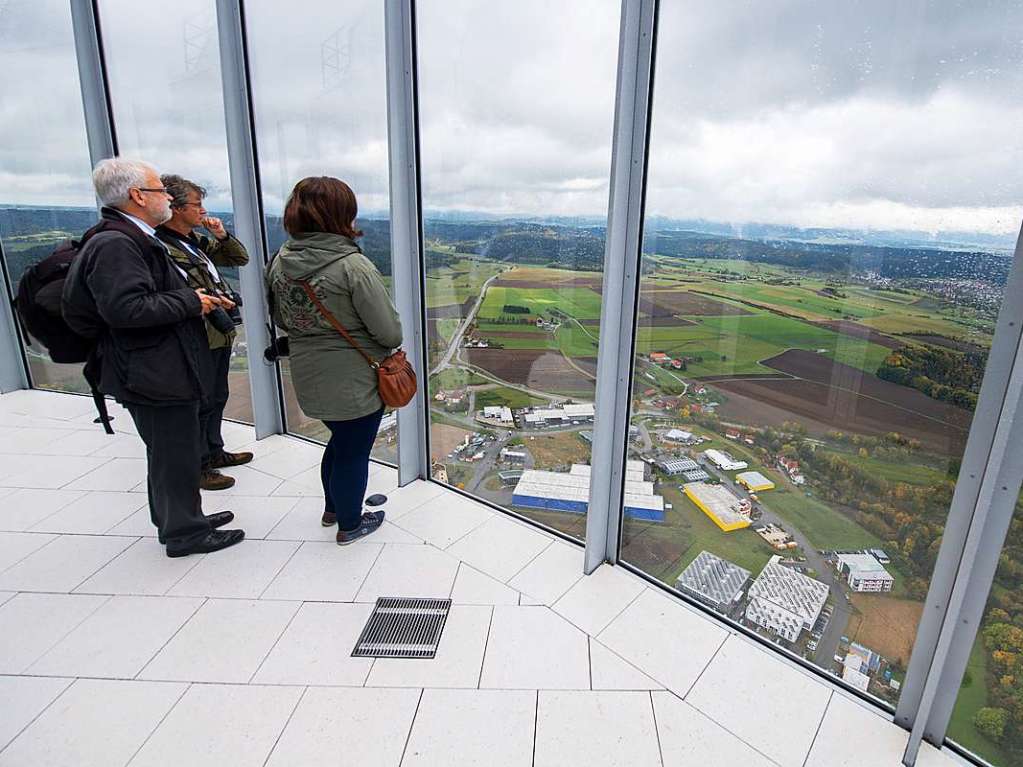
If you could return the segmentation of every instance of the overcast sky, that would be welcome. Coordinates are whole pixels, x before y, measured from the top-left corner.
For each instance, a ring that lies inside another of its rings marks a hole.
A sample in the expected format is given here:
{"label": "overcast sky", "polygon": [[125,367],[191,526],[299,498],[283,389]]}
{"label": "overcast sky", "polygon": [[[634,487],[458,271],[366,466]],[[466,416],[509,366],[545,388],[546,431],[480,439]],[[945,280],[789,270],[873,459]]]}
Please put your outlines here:
{"label": "overcast sky", "polygon": [[[647,211],[678,218],[880,229],[956,230],[1007,233],[1018,230],[1023,202],[1021,173],[1023,56],[1023,10],[1011,2],[775,1],[769,3],[674,0],[661,4]],[[619,14],[615,0],[418,0],[424,205],[429,208],[535,215],[606,215]],[[246,0],[254,99],[266,208],[275,211],[298,178],[321,173],[341,176],[356,188],[363,211],[387,209],[387,143],[382,3],[375,0]],[[141,156],[208,186],[214,209],[231,205],[213,0],[100,0],[121,153]],[[11,0],[0,13],[0,203],[91,204],[87,156],[67,0]]]}

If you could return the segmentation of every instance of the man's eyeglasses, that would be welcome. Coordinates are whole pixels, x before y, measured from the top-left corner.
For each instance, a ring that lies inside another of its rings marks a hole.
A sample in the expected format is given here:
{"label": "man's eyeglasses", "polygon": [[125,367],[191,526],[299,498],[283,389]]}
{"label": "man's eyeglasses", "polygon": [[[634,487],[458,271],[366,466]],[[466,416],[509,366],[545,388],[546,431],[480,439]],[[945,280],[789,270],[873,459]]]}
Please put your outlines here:
{"label": "man's eyeglasses", "polygon": [[160,193],[169,194],[168,190],[164,187],[156,188],[140,188],[136,187],[137,190],[141,192],[145,192]]}

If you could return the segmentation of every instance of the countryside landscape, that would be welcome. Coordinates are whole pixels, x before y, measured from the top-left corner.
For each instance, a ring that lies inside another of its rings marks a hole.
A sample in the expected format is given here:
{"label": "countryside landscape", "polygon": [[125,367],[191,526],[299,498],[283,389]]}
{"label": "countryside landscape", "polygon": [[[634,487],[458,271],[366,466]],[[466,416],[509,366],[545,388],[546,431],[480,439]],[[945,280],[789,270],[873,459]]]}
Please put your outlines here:
{"label": "countryside landscape", "polygon": [[[664,507],[658,520],[626,514],[621,558],[671,587],[704,551],[756,577],[773,561],[828,588],[811,627],[792,640],[748,622],[750,628],[840,677],[853,657],[864,657],[860,689],[894,705],[906,669],[948,511],[1011,261],[1006,243],[900,237],[853,237],[848,232],[730,229],[693,222],[652,221],[647,223],[636,337],[629,458],[643,463],[644,478]],[[425,235],[427,330],[433,476],[576,538],[584,536],[584,513],[516,504],[516,481],[527,471],[567,473],[589,462],[597,355],[600,341],[603,226],[587,221],[475,220],[469,215],[426,220]],[[949,734],[959,743],[1003,764],[1023,763],[1023,676],[1016,660],[1023,651],[1023,529],[1017,519],[1012,526]],[[0,209],[0,232],[13,278],[61,239],[86,228],[91,212]],[[692,461],[708,484],[726,488],[746,510],[747,525],[727,532],[686,493],[687,481],[668,469],[673,461]],[[872,594],[851,588],[839,558],[870,552],[891,578],[890,589]],[[389,279],[389,235],[386,220],[366,218],[364,250]],[[37,361],[52,387],[75,390],[78,374]],[[291,398],[288,418],[294,429],[316,438],[318,423],[304,421]],[[246,350],[242,346],[234,362],[236,390],[245,389]],[[744,472],[756,472],[772,487],[760,491],[736,482]],[[394,432],[379,438],[377,456],[394,459]],[[284,240],[274,219],[267,220],[271,250]],[[736,621],[747,621],[740,603],[720,610]],[[732,459],[715,464],[706,451]]]}

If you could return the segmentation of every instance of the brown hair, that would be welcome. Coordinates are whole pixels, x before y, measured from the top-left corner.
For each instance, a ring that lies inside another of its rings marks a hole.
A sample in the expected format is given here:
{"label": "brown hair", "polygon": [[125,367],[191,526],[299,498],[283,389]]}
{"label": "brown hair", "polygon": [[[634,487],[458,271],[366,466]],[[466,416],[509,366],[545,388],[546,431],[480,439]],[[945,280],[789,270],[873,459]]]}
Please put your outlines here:
{"label": "brown hair", "polygon": [[355,194],[347,184],[333,177],[306,177],[297,183],[288,199],[283,216],[283,226],[290,236],[319,232],[338,234],[353,238],[362,236],[363,232],[355,228],[354,223],[358,210]]}
{"label": "brown hair", "polygon": [[206,197],[207,193],[206,189],[191,181],[175,174],[165,174],[160,176],[161,182],[168,192],[172,197],[171,206],[175,208],[183,207],[187,203],[190,193],[194,192],[200,197],[200,203]]}

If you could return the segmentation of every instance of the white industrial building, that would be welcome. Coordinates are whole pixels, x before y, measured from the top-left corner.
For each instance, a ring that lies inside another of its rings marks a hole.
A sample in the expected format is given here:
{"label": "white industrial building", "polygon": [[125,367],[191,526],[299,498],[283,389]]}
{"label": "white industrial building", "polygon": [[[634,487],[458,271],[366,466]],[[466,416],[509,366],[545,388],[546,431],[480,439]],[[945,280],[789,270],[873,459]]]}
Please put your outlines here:
{"label": "white industrial building", "polygon": [[512,412],[510,408],[506,406],[488,406],[483,408],[483,417],[490,420],[498,421],[502,423],[511,425],[514,421]]}
{"label": "white industrial building", "polygon": [[536,426],[551,424],[562,424],[573,421],[585,421],[592,422],[595,416],[594,403],[584,403],[582,404],[568,404],[558,408],[543,408],[533,409],[522,415],[526,424]]}
{"label": "white industrial building", "polygon": [[691,459],[668,459],[662,461],[658,464],[662,471],[669,475],[677,475],[685,472],[699,469],[697,462]]}
{"label": "white industrial building", "polygon": [[709,449],[704,452],[704,456],[716,466],[723,471],[738,471],[748,468],[748,464],[743,461],[736,461],[732,456],[725,452],[714,449]]}
{"label": "white industrial building", "polygon": [[703,469],[698,468],[690,471],[683,472],[683,478],[688,482],[697,482],[706,480],[710,478],[710,475]]}
{"label": "white industrial building", "polygon": [[691,443],[697,441],[693,433],[687,431],[676,429],[672,429],[663,434],[663,439],[673,442],[684,443]]}
{"label": "white industrial building", "polygon": [[676,582],[676,589],[722,612],[726,612],[742,598],[744,588],[752,573],[707,551],[701,551],[689,566],[681,573]]}
{"label": "white industrial building", "polygon": [[[583,464],[574,464],[569,472],[558,472],[534,470],[524,471],[513,492],[513,505],[547,510],[586,513],[588,507],[591,467]],[[644,480],[645,468],[643,462],[630,460],[627,464],[624,491],[624,509],[626,516],[641,519],[660,521],[664,518],[664,501],[662,497],[654,494],[654,484]]]}
{"label": "white industrial building", "polygon": [[747,620],[792,642],[797,640],[802,630],[811,631],[829,596],[829,587],[825,584],[780,564],[780,555],[772,557],[750,587],[748,591],[749,602],[745,614]]}
{"label": "white industrial building", "polygon": [[847,576],[848,585],[855,591],[868,593],[889,592],[894,588],[894,578],[878,561],[872,554],[860,553],[851,554],[839,553],[836,556],[839,570],[842,574]]}

